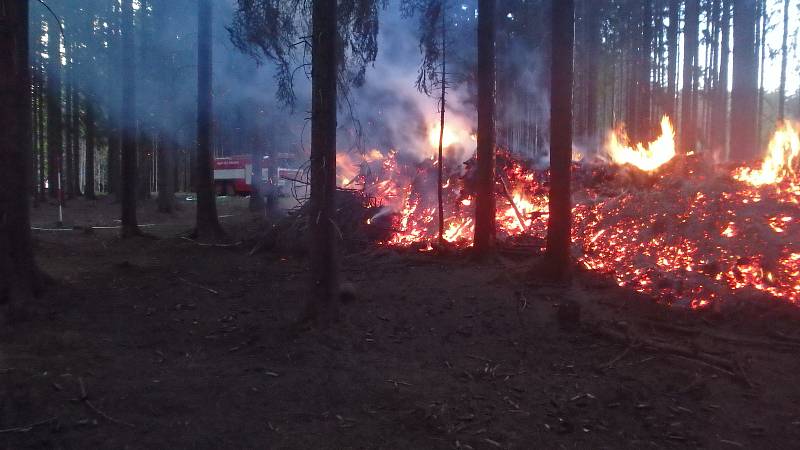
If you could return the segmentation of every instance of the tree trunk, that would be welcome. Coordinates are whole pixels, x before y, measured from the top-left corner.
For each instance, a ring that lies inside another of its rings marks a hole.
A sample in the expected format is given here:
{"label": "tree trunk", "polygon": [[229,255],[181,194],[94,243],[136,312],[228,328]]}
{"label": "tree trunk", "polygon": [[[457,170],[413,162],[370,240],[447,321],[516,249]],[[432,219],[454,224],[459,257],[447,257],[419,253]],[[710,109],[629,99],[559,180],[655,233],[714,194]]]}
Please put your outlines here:
{"label": "tree trunk", "polygon": [[437,187],[438,221],[438,242],[441,247],[445,247],[444,230],[443,186],[443,178],[444,164],[443,153],[444,147],[443,143],[445,126],[446,100],[446,79],[447,75],[446,70],[446,53],[447,49],[446,40],[446,16],[445,12],[446,4],[446,0],[442,0],[440,13],[442,18],[442,66],[440,84],[441,82],[440,113],[440,128],[438,148]]}
{"label": "tree trunk", "polygon": [[29,60],[28,1],[0,0],[0,68],[0,123],[4,123],[0,130],[0,218],[0,300],[0,305],[5,305],[9,313],[6,318],[13,322],[15,312],[25,305],[25,301],[38,292],[40,285],[37,267],[34,260],[30,224],[28,197],[20,187],[29,185],[31,165],[31,84]]}
{"label": "tree trunk", "polygon": [[46,127],[45,115],[46,97],[43,76],[39,80],[38,104],[37,119],[39,133],[38,134],[39,161],[38,170],[38,183],[39,187],[38,192],[40,202],[46,201],[46,190],[45,186],[46,172],[46,167],[48,156],[46,145],[46,137],[45,133]]}
{"label": "tree trunk", "polygon": [[114,195],[117,202],[121,201],[121,188],[120,183],[121,179],[120,175],[121,167],[121,141],[119,120],[116,117],[118,113],[110,111],[108,119],[108,126],[106,130],[108,147],[107,154],[106,187],[108,193]]}
{"label": "tree trunk", "polygon": [[781,72],[779,92],[778,118],[779,122],[785,120],[785,110],[787,71],[788,59],[788,37],[790,0],[785,0],[784,5],[784,13],[782,45],[781,49],[782,53]]}
{"label": "tree trunk", "polygon": [[736,161],[746,161],[757,155],[756,127],[758,67],[754,43],[756,22],[756,9],[755,0],[738,0],[733,2],[733,32],[734,36],[733,61],[733,83],[731,97],[730,144],[730,157]]}
{"label": "tree trunk", "polygon": [[73,76],[72,71],[69,65],[70,50],[67,50],[67,65],[65,69],[66,77],[65,90],[64,123],[64,163],[62,177],[63,188],[65,197],[69,199],[73,198],[72,182],[73,162],[74,151],[72,146],[73,144],[73,133],[74,133],[72,117],[74,113],[73,96],[74,89],[73,84]]}
{"label": "tree trunk", "polygon": [[312,35],[312,110],[311,151],[311,188],[309,224],[312,294],[307,312],[308,318],[317,319],[324,323],[329,323],[338,319],[339,299],[339,274],[335,225],[336,160],[337,94],[337,26],[337,2],[325,0],[313,0]]}
{"label": "tree trunk", "polygon": [[719,73],[719,77],[716,88],[717,92],[714,111],[715,111],[712,129],[712,144],[715,150],[722,156],[727,156],[726,144],[728,127],[728,101],[730,38],[731,0],[723,0],[722,5],[721,40],[721,49]]}
{"label": "tree trunk", "polygon": [[173,139],[167,133],[161,132],[161,141],[158,148],[158,196],[157,200],[158,206],[158,211],[164,213],[173,213],[175,205],[175,157],[176,147]]}
{"label": "tree trunk", "polygon": [[47,64],[47,120],[48,136],[47,140],[48,156],[48,193],[51,198],[55,198],[57,194],[59,172],[63,150],[62,88],[61,77],[61,60],[60,45],[61,39],[59,23],[53,18],[48,21],[48,45],[47,50],[49,57]]}
{"label": "tree trunk", "polygon": [[652,44],[652,23],[653,19],[652,0],[644,0],[642,8],[642,30],[640,52],[640,58],[638,72],[639,98],[638,115],[637,119],[640,124],[638,127],[640,140],[645,141],[650,131],[651,125],[651,74],[652,60],[651,56]]}
{"label": "tree trunk", "polygon": [[679,46],[679,27],[681,0],[670,0],[669,7],[669,23],[667,31],[668,35],[667,39],[669,48],[668,52],[667,75],[667,79],[668,101],[666,110],[666,114],[670,116],[673,121],[677,123],[676,111],[677,87],[678,50]]}
{"label": "tree trunk", "polygon": [[547,258],[553,279],[562,281],[568,279],[570,263],[571,196],[572,118],[573,52],[574,30],[574,0],[552,0],[552,53],[551,74],[550,171],[549,214],[547,237]]}
{"label": "tree trunk", "polygon": [[85,126],[86,132],[85,167],[85,179],[84,194],[86,199],[93,200],[96,198],[95,187],[95,157],[96,135],[95,111],[93,103],[90,97],[86,103]]}
{"label": "tree trunk", "polygon": [[758,24],[755,31],[756,35],[755,40],[756,53],[757,57],[760,61],[758,64],[759,69],[757,102],[758,106],[756,118],[756,147],[758,147],[761,141],[762,132],[764,103],[765,97],[765,87],[764,89],[765,80],[766,58],[767,54],[766,35],[768,28],[768,24],[769,16],[767,12],[766,0],[757,0],[756,7],[756,15]]}
{"label": "tree trunk", "polygon": [[261,192],[262,182],[262,166],[263,156],[261,152],[260,142],[252,144],[251,159],[251,184],[252,188],[249,201],[249,210],[252,212],[260,212],[263,216],[265,209],[264,192]]}
{"label": "tree trunk", "polygon": [[31,112],[32,152],[32,172],[31,183],[33,199],[33,207],[37,209],[39,205],[38,182],[36,176],[40,162],[38,157],[39,153],[39,140],[38,135],[40,131],[39,124],[39,114],[38,112],[40,104],[39,87],[38,83],[34,80],[35,76],[32,76],[32,108]]}
{"label": "tree trunk", "polygon": [[584,2],[586,9],[586,44],[587,48],[586,61],[586,136],[592,148],[596,147],[598,143],[598,98],[599,90],[598,83],[600,70],[598,60],[601,55],[601,29],[602,21],[600,3],[595,0],[585,0]]}
{"label": "tree trunk", "polygon": [[72,143],[71,145],[73,153],[72,159],[73,163],[70,175],[71,188],[74,195],[81,196],[80,181],[80,142],[81,130],[80,126],[81,108],[81,98],[78,87],[73,79],[73,113],[71,117],[73,130],[72,137]]}
{"label": "tree trunk", "polygon": [[495,92],[496,70],[495,44],[496,28],[495,24],[496,0],[479,0],[478,8],[478,68],[477,72],[478,86],[477,175],[477,186],[474,246],[477,254],[484,254],[493,247],[496,235],[495,212],[495,111],[496,107]]}
{"label": "tree trunk", "polygon": [[197,203],[196,226],[192,236],[198,239],[212,241],[224,239],[224,233],[219,223],[216,205],[216,197],[213,178],[211,145],[212,141],[212,74],[212,7],[211,0],[199,0],[198,39],[198,107],[197,130]]}
{"label": "tree trunk", "polygon": [[[137,198],[143,201],[151,199],[151,188],[150,183],[152,171],[152,160],[151,156],[153,151],[153,147],[152,140],[143,129],[139,132],[138,159],[138,171]],[[143,128],[142,124],[139,125]]]}
{"label": "tree trunk", "polygon": [[695,79],[698,63],[699,4],[699,0],[686,0],[686,9],[684,46],[683,87],[681,113],[681,152],[693,151],[696,144],[696,131],[697,127],[696,118],[695,89]]}
{"label": "tree trunk", "polygon": [[122,73],[121,132],[122,157],[121,162],[121,218],[122,224],[121,234],[123,238],[140,235],[137,219],[137,198],[136,194],[137,174],[137,146],[136,113],[135,59],[134,46],[133,0],[123,0],[122,5],[123,10],[122,35]]}

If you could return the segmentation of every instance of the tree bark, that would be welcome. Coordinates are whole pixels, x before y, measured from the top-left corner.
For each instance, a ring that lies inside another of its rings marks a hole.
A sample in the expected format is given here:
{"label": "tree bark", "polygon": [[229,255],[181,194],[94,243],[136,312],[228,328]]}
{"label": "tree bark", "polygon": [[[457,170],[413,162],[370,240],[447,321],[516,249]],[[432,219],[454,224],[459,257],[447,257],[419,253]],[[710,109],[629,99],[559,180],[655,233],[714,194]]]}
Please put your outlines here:
{"label": "tree bark", "polygon": [[45,136],[46,124],[45,117],[46,97],[43,77],[43,73],[38,82],[39,85],[37,119],[39,133],[38,134],[39,161],[38,170],[38,195],[40,203],[46,201],[46,190],[45,185],[46,175],[46,164],[48,157],[46,146]]}
{"label": "tree bark", "polygon": [[212,4],[210,0],[199,0],[198,5],[198,106],[197,129],[197,203],[196,226],[192,236],[198,239],[212,241],[224,239],[224,233],[218,221],[215,192],[213,178],[211,145],[212,139],[212,46],[211,36],[212,30]]}
{"label": "tree bark", "polygon": [[571,204],[572,108],[573,58],[574,28],[574,0],[552,0],[552,55],[551,76],[550,171],[549,214],[547,237],[547,257],[553,279],[563,281],[569,277],[570,258]]}
{"label": "tree bark", "polygon": [[757,101],[758,67],[754,42],[756,21],[756,9],[755,0],[738,0],[733,2],[733,31],[734,37],[733,60],[733,83],[731,97],[730,144],[730,158],[736,161],[746,161],[757,155],[756,123]]}
{"label": "tree bark", "polygon": [[47,50],[49,58],[47,64],[47,123],[48,135],[47,139],[48,157],[48,193],[51,198],[55,198],[57,194],[59,171],[63,153],[63,129],[62,106],[61,59],[60,47],[61,37],[59,23],[52,17],[48,22],[48,45]]}
{"label": "tree bark", "polygon": [[779,92],[778,120],[782,122],[785,118],[786,88],[788,57],[788,41],[790,0],[784,0],[784,13],[782,45],[781,49],[782,53],[781,72]]}
{"label": "tree bark", "polygon": [[769,16],[767,12],[766,0],[757,0],[756,7],[756,13],[757,23],[755,31],[756,36],[755,39],[756,55],[758,60],[757,65],[759,71],[758,78],[757,108],[756,123],[756,146],[757,148],[761,140],[762,133],[765,92],[764,88],[767,50],[766,38]]}
{"label": "tree bark", "polygon": [[34,260],[31,234],[28,197],[20,187],[29,185],[31,166],[31,83],[29,62],[28,1],[0,0],[0,81],[0,130],[0,250],[0,305],[5,305],[8,314],[3,314],[10,321],[15,320],[14,313],[25,305],[25,301],[38,292],[40,288],[39,272]]}
{"label": "tree bark", "polygon": [[722,0],[722,7],[721,32],[721,49],[719,73],[719,77],[716,88],[717,92],[715,101],[714,116],[712,130],[712,144],[716,151],[723,156],[727,156],[728,116],[728,102],[730,39],[731,0]]}
{"label": "tree bark", "polygon": [[335,225],[336,162],[337,56],[337,2],[325,0],[313,0],[312,35],[312,110],[311,151],[311,191],[309,217],[309,229],[312,293],[307,313],[308,317],[327,324],[338,319],[339,301],[339,274]]}
{"label": "tree bark", "polygon": [[447,44],[446,39],[446,30],[447,30],[445,9],[446,7],[446,0],[442,0],[440,14],[442,19],[441,23],[442,43],[442,56],[441,77],[440,81],[441,85],[440,110],[440,124],[438,150],[437,183],[438,228],[438,242],[441,248],[445,246],[444,231],[443,183],[444,160],[443,158],[446,103],[447,76],[446,67]]}
{"label": "tree bark", "polygon": [[72,117],[74,113],[73,96],[74,89],[73,82],[74,82],[69,60],[71,49],[67,48],[66,53],[67,66],[65,67],[66,81],[64,91],[65,99],[63,123],[64,123],[64,163],[62,177],[62,185],[65,197],[69,199],[73,198],[72,182],[73,162],[74,151],[72,146],[73,144],[73,122]]}
{"label": "tree bark", "polygon": [[637,128],[640,135],[638,141],[644,141],[650,131],[651,125],[651,74],[652,60],[651,56],[652,42],[652,23],[653,19],[652,0],[644,0],[642,7],[642,29],[638,75],[639,94],[638,98],[639,102],[637,118],[640,124]]}
{"label": "tree bark", "polygon": [[72,127],[73,131],[72,136],[72,143],[71,145],[73,153],[72,159],[73,163],[71,172],[69,177],[73,194],[78,196],[82,195],[80,187],[80,144],[81,130],[80,126],[81,108],[81,96],[76,81],[73,79],[73,91],[72,89],[73,100]]}
{"label": "tree bark", "polygon": [[600,2],[593,0],[585,0],[586,19],[586,44],[587,48],[586,61],[586,132],[590,145],[594,147],[598,144],[598,97],[599,91],[598,82],[600,74],[598,60],[601,55],[601,30],[602,20]]}
{"label": "tree bark", "polygon": [[695,86],[696,88],[695,77],[697,72],[698,62],[699,6],[699,0],[686,0],[686,10],[684,42],[683,86],[681,108],[681,152],[693,151],[696,144],[696,132],[697,128],[696,117]]}
{"label": "tree bark", "polygon": [[263,157],[260,142],[252,143],[251,160],[251,184],[252,188],[249,201],[249,210],[252,212],[260,212],[263,214],[265,210],[264,192],[261,192],[262,182],[262,167]]}
{"label": "tree bark", "polygon": [[496,28],[495,24],[496,0],[479,0],[478,9],[478,63],[477,68],[478,90],[477,170],[477,182],[474,248],[478,254],[484,254],[493,247],[496,235],[495,212],[495,118],[496,102],[495,97],[496,65],[495,46]]}
{"label": "tree bark", "polygon": [[158,151],[158,195],[157,199],[158,207],[158,211],[164,213],[173,213],[175,204],[175,157],[176,147],[172,138],[166,133],[162,131]]}
{"label": "tree bark", "polygon": [[677,99],[677,75],[678,59],[679,37],[679,28],[681,0],[670,0],[669,7],[669,23],[667,31],[668,35],[667,39],[669,48],[668,51],[667,76],[668,104],[665,112],[671,117],[673,121],[677,122],[676,112],[677,113],[676,105]]}
{"label": "tree bark", "polygon": [[121,143],[122,147],[121,170],[121,236],[125,238],[140,235],[137,219],[137,200],[136,195],[137,173],[137,144],[136,113],[135,58],[134,45],[133,0],[122,0],[122,86],[121,109]]}
{"label": "tree bark", "polygon": [[84,119],[85,123],[86,133],[85,164],[85,172],[84,176],[85,180],[84,193],[86,199],[93,200],[96,198],[95,187],[95,157],[96,135],[95,110],[91,97],[86,103],[86,111]]}

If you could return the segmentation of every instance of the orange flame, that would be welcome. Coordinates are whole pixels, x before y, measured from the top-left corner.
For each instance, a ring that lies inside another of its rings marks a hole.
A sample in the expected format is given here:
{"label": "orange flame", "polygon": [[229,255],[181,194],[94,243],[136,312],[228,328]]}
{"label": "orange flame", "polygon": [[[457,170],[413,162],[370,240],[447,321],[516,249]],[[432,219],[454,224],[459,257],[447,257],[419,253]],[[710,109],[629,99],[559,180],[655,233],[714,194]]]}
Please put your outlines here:
{"label": "orange flame", "polygon": [[796,174],[795,167],[797,158],[800,151],[800,135],[792,124],[784,122],[775,133],[770,142],[767,154],[764,159],[760,168],[756,169],[741,167],[734,172],[735,179],[757,187],[760,186],[779,183],[787,178],[794,178]]}
{"label": "orange flame", "polygon": [[676,154],[675,143],[675,132],[668,116],[664,116],[661,121],[662,134],[656,140],[645,145],[641,143],[632,146],[624,129],[620,128],[611,132],[606,145],[606,151],[613,162],[619,165],[629,164],[647,172],[652,172],[673,159]]}

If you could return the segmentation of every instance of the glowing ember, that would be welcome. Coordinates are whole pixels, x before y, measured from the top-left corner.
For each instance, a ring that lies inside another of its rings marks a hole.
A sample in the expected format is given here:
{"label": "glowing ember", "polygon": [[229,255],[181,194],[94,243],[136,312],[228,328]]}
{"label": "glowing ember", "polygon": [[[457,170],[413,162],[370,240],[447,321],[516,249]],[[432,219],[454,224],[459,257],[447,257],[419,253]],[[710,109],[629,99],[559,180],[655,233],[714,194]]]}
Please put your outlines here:
{"label": "glowing ember", "polygon": [[638,143],[634,146],[630,144],[629,139],[622,126],[610,133],[606,145],[606,151],[613,162],[619,165],[629,164],[647,172],[652,172],[668,162],[676,155],[675,144],[675,133],[672,125],[668,117],[664,116],[661,121],[661,135],[654,141],[646,145]]}
{"label": "glowing ember", "polygon": [[[586,161],[574,163],[575,182],[572,237],[576,259],[586,268],[609,276],[620,286],[653,296],[664,302],[696,308],[708,306],[740,292],[751,296],[757,292],[800,303],[800,223],[797,219],[800,188],[793,165],[797,162],[797,134],[791,127],[779,130],[760,169],[739,168],[734,174],[717,172],[697,155],[686,155],[678,173],[670,172],[677,168],[655,163],[669,160],[673,133],[668,121],[664,120],[662,138],[647,146],[629,150],[645,154],[627,159],[643,170],[659,168],[660,177],[649,186],[636,188],[617,175],[620,168]],[[351,167],[339,171],[380,211],[368,221],[370,226],[386,228],[388,237],[380,244],[431,251],[437,239],[436,165],[434,160],[402,161],[395,151],[341,159]],[[497,151],[496,216],[499,242],[540,247],[545,237],[548,215],[547,172],[531,168],[504,151]],[[472,245],[474,206],[474,158],[460,167],[448,167],[444,193],[445,240],[458,249]],[[740,181],[763,179],[770,170],[774,183],[761,185]],[[771,160],[784,162],[776,166]]]}
{"label": "glowing ember", "polygon": [[770,142],[767,154],[764,159],[760,168],[756,169],[746,167],[738,168],[734,175],[735,179],[748,183],[754,186],[761,186],[771,184],[776,184],[786,179],[795,179],[798,153],[800,153],[800,135],[792,124],[785,122],[776,132]]}

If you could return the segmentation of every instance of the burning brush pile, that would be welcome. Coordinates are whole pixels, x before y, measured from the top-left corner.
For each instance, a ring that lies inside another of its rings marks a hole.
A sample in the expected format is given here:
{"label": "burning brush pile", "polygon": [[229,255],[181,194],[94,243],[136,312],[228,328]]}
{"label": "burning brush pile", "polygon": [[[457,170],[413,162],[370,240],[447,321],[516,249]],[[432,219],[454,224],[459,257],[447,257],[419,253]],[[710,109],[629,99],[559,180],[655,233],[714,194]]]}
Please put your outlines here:
{"label": "burning brush pile", "polygon": [[[677,155],[673,130],[668,118],[663,118],[661,136],[649,144],[631,145],[622,129],[612,132],[606,144],[605,157],[574,162],[573,178],[573,238],[575,259],[586,268],[613,278],[618,285],[653,296],[669,304],[699,308],[736,295],[777,297],[793,302],[800,301],[800,215],[800,176],[796,173],[800,141],[797,129],[788,123],[775,133],[764,161],[751,167],[722,167],[696,154]],[[432,250],[438,236],[437,167],[436,159],[406,160],[395,151],[383,152],[375,150],[360,156],[341,155],[337,161],[341,191],[357,194],[363,209],[357,216],[370,239],[378,245],[427,251]],[[507,150],[497,152],[496,211],[499,244],[535,251],[543,248],[548,216],[547,171],[513,157]],[[445,160],[445,177],[443,193],[445,240],[457,249],[472,245],[475,159],[462,162]]]}

